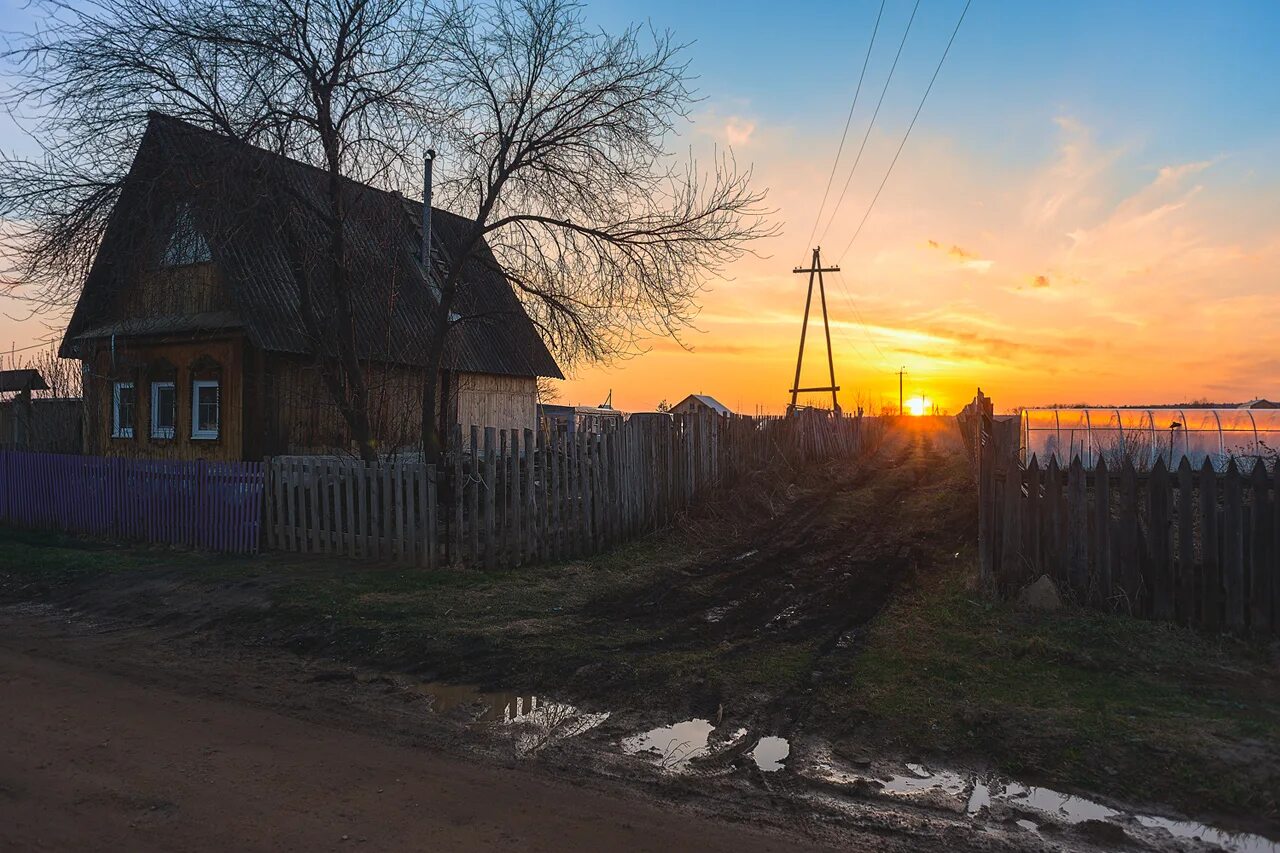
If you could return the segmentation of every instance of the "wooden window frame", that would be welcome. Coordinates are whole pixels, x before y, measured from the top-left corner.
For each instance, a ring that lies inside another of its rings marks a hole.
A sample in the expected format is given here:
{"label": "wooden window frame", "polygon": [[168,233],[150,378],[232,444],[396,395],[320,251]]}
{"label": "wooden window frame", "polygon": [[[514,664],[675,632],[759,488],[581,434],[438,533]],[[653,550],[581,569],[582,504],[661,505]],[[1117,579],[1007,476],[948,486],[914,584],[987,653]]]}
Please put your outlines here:
{"label": "wooden window frame", "polygon": [[[177,418],[178,406],[176,382],[168,380],[150,382],[150,438],[158,440],[171,440],[175,438],[177,431]],[[159,391],[164,388],[172,389],[174,395],[172,411],[173,415],[173,425],[165,427],[159,426],[157,420]]]}
{"label": "wooden window frame", "polygon": [[[221,391],[219,379],[196,379],[191,381],[191,438],[195,440],[208,441],[216,440],[220,437],[221,417]],[[217,426],[213,431],[199,429],[199,421],[200,389],[212,388],[216,391],[217,411]]]}
{"label": "wooden window frame", "polygon": [[[111,438],[116,439],[133,439],[135,435],[137,416],[136,383],[132,381],[119,380],[112,383],[112,425]],[[133,425],[123,429],[120,424],[120,405],[122,399],[126,394],[133,397]]]}

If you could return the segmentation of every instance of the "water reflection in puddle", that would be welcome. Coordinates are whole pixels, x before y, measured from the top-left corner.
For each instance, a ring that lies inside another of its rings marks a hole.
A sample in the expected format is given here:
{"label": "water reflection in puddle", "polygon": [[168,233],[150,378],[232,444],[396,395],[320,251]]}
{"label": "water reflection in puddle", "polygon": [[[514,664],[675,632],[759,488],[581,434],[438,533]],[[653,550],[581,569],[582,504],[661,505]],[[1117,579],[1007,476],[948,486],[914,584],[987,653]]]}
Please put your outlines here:
{"label": "water reflection in puddle", "polygon": [[764,772],[775,772],[783,769],[783,763],[790,754],[790,746],[787,739],[775,736],[762,737],[750,755],[760,770]]}
{"label": "water reflection in puddle", "polygon": [[[1089,821],[1104,821],[1123,826],[1136,824],[1149,829],[1161,829],[1178,838],[1214,844],[1231,853],[1280,853],[1280,843],[1252,834],[1232,834],[1198,823],[1123,812],[1088,799],[1042,787],[944,770],[934,771],[917,764],[907,764],[908,773],[881,777],[861,773],[842,767],[834,760],[822,760],[807,772],[828,782],[852,786],[876,785],[885,794],[924,804],[951,803],[971,816],[976,816],[984,809],[998,805],[1037,812],[1062,823],[1077,824]],[[1015,824],[1028,831],[1039,832],[1042,824],[1022,816]]]}
{"label": "water reflection in puddle", "polygon": [[691,759],[707,752],[708,740],[714,727],[708,720],[695,718],[652,730],[626,738],[621,743],[622,750],[628,754],[648,753],[654,756],[663,769],[673,771],[683,770]]}
{"label": "water reflection in puddle", "polygon": [[470,724],[490,724],[510,728],[511,738],[517,752],[522,755],[538,751],[553,742],[580,735],[604,722],[609,716],[609,712],[585,713],[570,704],[541,699],[534,695],[482,691],[472,685],[454,685],[438,683],[427,683],[415,686],[415,691],[427,697],[434,712],[465,717]]}
{"label": "water reflection in puddle", "polygon": [[[693,759],[712,756],[716,751],[710,745],[710,738],[715,726],[706,719],[696,718],[660,727],[623,739],[621,746],[623,752],[629,754],[646,754],[654,757],[659,767],[668,772],[680,772],[686,770]],[[790,745],[787,739],[775,736],[762,736],[748,755],[763,772],[774,772],[783,769],[783,763],[790,754]],[[737,729],[721,749],[730,749],[748,735],[747,729]]]}

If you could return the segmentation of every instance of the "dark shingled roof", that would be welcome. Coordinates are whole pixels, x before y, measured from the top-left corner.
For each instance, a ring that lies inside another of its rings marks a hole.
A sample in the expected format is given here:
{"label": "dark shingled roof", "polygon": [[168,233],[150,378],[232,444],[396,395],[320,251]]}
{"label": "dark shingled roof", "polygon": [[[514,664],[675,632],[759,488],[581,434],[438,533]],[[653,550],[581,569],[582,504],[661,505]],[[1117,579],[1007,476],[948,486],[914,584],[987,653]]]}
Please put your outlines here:
{"label": "dark shingled roof", "polygon": [[[318,299],[328,295],[330,270],[324,224],[327,172],[165,116],[153,113],[64,339],[63,355],[75,339],[101,335],[106,329],[149,329],[145,319],[127,316],[116,297],[133,277],[155,270],[180,210],[186,210],[207,244],[231,298],[233,313],[253,343],[264,350],[303,354],[334,345],[331,339],[311,341],[302,319],[294,264],[304,268]],[[357,351],[362,358],[418,366],[425,365],[430,313],[436,298],[420,263],[421,203],[352,181],[346,181],[347,247]],[[486,245],[467,264],[453,310],[462,318],[450,334],[445,366],[470,372],[563,378],[561,372]],[[468,220],[433,207],[432,225],[433,271],[436,284],[461,251]],[[165,328],[172,332],[182,325],[168,318]]]}

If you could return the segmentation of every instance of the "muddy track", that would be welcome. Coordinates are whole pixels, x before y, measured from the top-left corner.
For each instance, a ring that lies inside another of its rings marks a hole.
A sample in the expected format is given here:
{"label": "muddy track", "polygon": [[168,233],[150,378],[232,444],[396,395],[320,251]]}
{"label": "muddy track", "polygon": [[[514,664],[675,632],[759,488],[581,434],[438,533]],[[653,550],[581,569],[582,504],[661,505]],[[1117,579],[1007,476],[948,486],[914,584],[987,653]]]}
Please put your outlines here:
{"label": "muddy track", "polygon": [[[964,514],[950,511],[940,520],[907,517],[921,511],[910,495],[931,489],[953,492],[947,508],[963,503],[964,482],[943,461],[939,445],[954,440],[950,433],[924,426],[891,431],[871,458],[836,470],[813,472],[814,480],[777,516],[756,521],[754,532],[649,587],[628,601],[600,601],[595,609],[600,618],[622,618],[654,630],[661,640],[647,639],[637,644],[654,650],[726,648],[745,658],[792,646],[802,647],[816,670],[823,657],[838,646],[853,642],[922,558],[952,545],[966,535]],[[797,706],[798,695],[793,691],[785,704]],[[789,718],[800,709],[792,706]]]}

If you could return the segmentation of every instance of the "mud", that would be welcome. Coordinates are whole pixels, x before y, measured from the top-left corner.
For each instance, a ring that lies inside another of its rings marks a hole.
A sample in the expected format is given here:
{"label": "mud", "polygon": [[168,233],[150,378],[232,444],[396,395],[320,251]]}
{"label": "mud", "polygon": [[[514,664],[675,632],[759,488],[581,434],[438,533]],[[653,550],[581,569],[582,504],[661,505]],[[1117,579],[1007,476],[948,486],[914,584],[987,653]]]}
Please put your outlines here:
{"label": "mud", "polygon": [[[373,629],[360,659],[346,659],[325,625],[293,623],[273,610],[274,592],[289,579],[267,573],[203,586],[172,574],[145,574],[78,585],[47,603],[0,610],[0,645],[191,698],[249,706],[324,726],[336,740],[370,737],[402,746],[446,750],[484,768],[517,767],[627,802],[674,804],[702,819],[750,822],[780,834],[784,848],[818,844],[857,850],[1201,850],[1247,842],[1189,822],[1099,805],[1100,812],[1045,790],[971,771],[898,764],[882,754],[854,762],[831,756],[824,737],[854,723],[811,701],[833,652],[856,650],[865,627],[919,566],[958,552],[972,537],[973,520],[964,504],[946,504],[940,517],[921,517],[906,506],[901,495],[925,488],[942,455],[956,452],[952,433],[923,429],[892,434],[874,460],[825,471],[795,485],[784,499],[768,495],[773,516],[746,535],[710,533],[700,556],[640,589],[593,599],[578,617],[581,632],[620,623],[628,629],[614,659],[584,667],[570,657],[545,680],[512,682],[519,690],[492,690],[521,660],[512,657],[499,670],[479,656],[432,661],[423,651],[380,653],[384,638]],[[470,685],[433,680],[433,671],[464,672]],[[680,660],[715,660],[714,669],[681,669]],[[641,670],[633,662],[660,659],[665,668]],[[779,649],[796,651],[780,664]]]}

